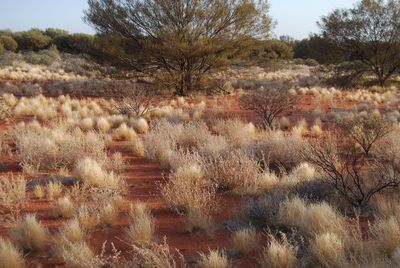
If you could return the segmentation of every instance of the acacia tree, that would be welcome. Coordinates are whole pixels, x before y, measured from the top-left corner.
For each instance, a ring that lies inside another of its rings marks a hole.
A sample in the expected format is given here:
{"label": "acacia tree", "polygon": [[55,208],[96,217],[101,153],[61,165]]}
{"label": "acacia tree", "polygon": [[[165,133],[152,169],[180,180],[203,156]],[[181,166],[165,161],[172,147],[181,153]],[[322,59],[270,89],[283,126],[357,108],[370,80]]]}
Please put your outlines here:
{"label": "acacia tree", "polygon": [[381,87],[395,73],[400,69],[400,0],[361,0],[354,8],[348,9],[339,9],[335,10],[327,16],[323,17],[319,25],[322,31],[323,35],[339,47],[350,53],[353,60],[359,61],[365,66],[359,70],[374,74]]}
{"label": "acacia tree", "polygon": [[104,34],[117,34],[124,38],[128,41],[135,52],[129,57],[123,56],[119,59],[135,70],[153,78],[163,86],[175,89],[176,93],[183,95],[202,87],[209,73],[220,69],[227,65],[229,57],[237,52],[238,48],[243,49],[243,43],[250,38],[262,38],[268,35],[272,26],[272,21],[267,12],[269,7],[266,0],[106,0],[88,0],[89,8],[85,13],[85,20],[96,28],[98,32]]}

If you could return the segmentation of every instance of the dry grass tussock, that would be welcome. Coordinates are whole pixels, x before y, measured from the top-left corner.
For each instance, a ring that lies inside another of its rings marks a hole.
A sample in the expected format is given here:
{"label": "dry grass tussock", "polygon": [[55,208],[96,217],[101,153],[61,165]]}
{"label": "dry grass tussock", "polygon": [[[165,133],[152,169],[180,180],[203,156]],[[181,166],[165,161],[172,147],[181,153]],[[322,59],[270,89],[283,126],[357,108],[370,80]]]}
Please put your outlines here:
{"label": "dry grass tussock", "polygon": [[292,268],[296,267],[297,261],[297,256],[296,258],[297,251],[297,247],[293,246],[284,234],[282,234],[279,240],[269,233],[268,237],[270,241],[269,242],[268,246],[265,247],[262,252],[259,261],[261,267],[265,268],[269,267],[274,268]]}
{"label": "dry grass tussock", "polygon": [[230,264],[227,256],[224,252],[216,250],[210,250],[207,254],[201,253],[200,255],[200,259],[201,267],[208,268],[228,268]]}
{"label": "dry grass tussock", "polygon": [[255,228],[250,227],[250,228],[239,229],[233,233],[233,245],[235,249],[239,254],[243,254],[245,255],[250,253],[258,248],[259,244],[260,237]]}
{"label": "dry grass tussock", "polygon": [[70,198],[69,196],[65,196],[60,198],[55,202],[54,214],[56,217],[60,217],[67,218],[67,219],[72,217],[74,213],[74,206],[73,202]]}
{"label": "dry grass tussock", "polygon": [[23,255],[23,253],[13,245],[11,241],[7,240],[4,239],[0,237],[0,268],[21,268],[25,267],[25,261]]}
{"label": "dry grass tussock", "polygon": [[36,251],[43,250],[46,245],[46,241],[48,232],[46,228],[41,225],[38,221],[35,215],[27,214],[24,218],[17,222],[15,226],[11,231],[11,235],[13,239],[19,246],[19,247],[25,249],[23,250]]}
{"label": "dry grass tussock", "polygon": [[22,206],[25,202],[27,198],[26,194],[27,190],[26,187],[26,180],[22,177],[15,177],[11,176],[11,177],[0,176],[0,212],[4,209],[10,211],[17,209]]}

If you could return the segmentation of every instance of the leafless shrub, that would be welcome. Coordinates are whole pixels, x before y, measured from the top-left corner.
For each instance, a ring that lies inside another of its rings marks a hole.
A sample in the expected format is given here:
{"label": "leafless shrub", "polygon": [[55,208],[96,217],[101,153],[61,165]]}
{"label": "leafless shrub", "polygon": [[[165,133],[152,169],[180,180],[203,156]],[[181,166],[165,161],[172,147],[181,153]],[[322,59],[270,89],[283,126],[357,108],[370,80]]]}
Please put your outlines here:
{"label": "leafless shrub", "polygon": [[261,118],[263,122],[266,127],[271,128],[274,120],[277,116],[283,113],[292,109],[299,99],[298,96],[292,94],[286,89],[282,87],[276,88],[262,88],[244,95],[239,99],[239,105],[244,109],[253,111]]}
{"label": "leafless shrub", "polygon": [[367,151],[361,152],[352,146],[337,146],[335,141],[331,140],[311,143],[302,152],[303,158],[316,166],[321,170],[328,180],[343,197],[354,206],[362,208],[366,206],[370,200],[375,194],[387,189],[397,187],[400,183],[400,171],[397,160],[388,152],[377,155],[367,154]]}
{"label": "leafless shrub", "polygon": [[347,133],[348,136],[363,149],[366,155],[369,155],[370,151],[375,143],[383,138],[389,134],[393,129],[393,123],[389,120],[382,116],[376,114],[360,113],[356,115],[351,114],[339,119],[337,123],[340,128]]}
{"label": "leafless shrub", "polygon": [[142,117],[149,113],[153,110],[154,99],[154,95],[148,90],[136,87],[130,90],[126,90],[123,94],[121,103],[116,104],[114,108],[121,114],[136,118]]}

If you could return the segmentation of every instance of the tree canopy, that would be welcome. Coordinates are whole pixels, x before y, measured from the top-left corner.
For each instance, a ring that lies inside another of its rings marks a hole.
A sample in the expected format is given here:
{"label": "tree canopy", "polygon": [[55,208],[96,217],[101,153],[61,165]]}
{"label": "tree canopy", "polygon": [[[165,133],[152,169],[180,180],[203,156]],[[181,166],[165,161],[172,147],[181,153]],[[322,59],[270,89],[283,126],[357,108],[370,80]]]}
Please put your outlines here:
{"label": "tree canopy", "polygon": [[162,86],[173,89],[180,95],[185,95],[206,85],[209,73],[220,69],[227,65],[229,57],[236,53],[238,49],[246,49],[242,44],[250,38],[265,38],[270,32],[273,22],[268,13],[269,6],[266,0],[260,1],[244,0],[106,0],[88,0],[89,8],[85,13],[85,19],[101,34],[116,34],[128,40],[130,45],[135,52],[126,58],[127,54],[119,57],[121,61],[130,66],[134,70],[152,77]]}

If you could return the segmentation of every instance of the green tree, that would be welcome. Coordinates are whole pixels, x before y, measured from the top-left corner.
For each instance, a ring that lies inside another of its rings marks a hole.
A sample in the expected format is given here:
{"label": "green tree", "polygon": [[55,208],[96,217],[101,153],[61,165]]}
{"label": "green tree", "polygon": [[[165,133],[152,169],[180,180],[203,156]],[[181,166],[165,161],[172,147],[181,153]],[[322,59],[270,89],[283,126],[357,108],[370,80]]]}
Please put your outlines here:
{"label": "green tree", "polygon": [[400,0],[361,0],[354,8],[346,9],[339,9],[335,10],[327,16],[323,17],[319,25],[322,30],[324,36],[339,47],[349,52],[353,60],[359,61],[366,67],[364,71],[374,74],[381,87],[395,73],[399,70],[400,66]]}
{"label": "green tree", "polygon": [[41,31],[37,29],[30,29],[32,30],[21,32],[15,33],[14,38],[17,41],[19,50],[31,50],[36,51],[47,48],[49,47],[52,41],[50,37],[46,35]]}
{"label": "green tree", "polygon": [[15,52],[17,50],[18,46],[17,42],[11,37],[13,36],[5,35],[0,35],[0,44],[2,44],[5,50]]}
{"label": "green tree", "polygon": [[194,90],[202,88],[207,83],[208,74],[224,67],[229,63],[228,58],[235,54],[243,41],[252,38],[259,38],[266,37],[269,33],[272,25],[272,21],[267,12],[269,7],[267,1],[242,0],[114,0],[88,0],[89,8],[85,13],[85,18],[87,22],[94,26],[97,31],[104,34],[109,33],[117,34],[129,40],[130,44],[136,52],[133,57],[122,59],[137,71],[151,76],[164,87],[174,89],[177,94],[185,95]]}

